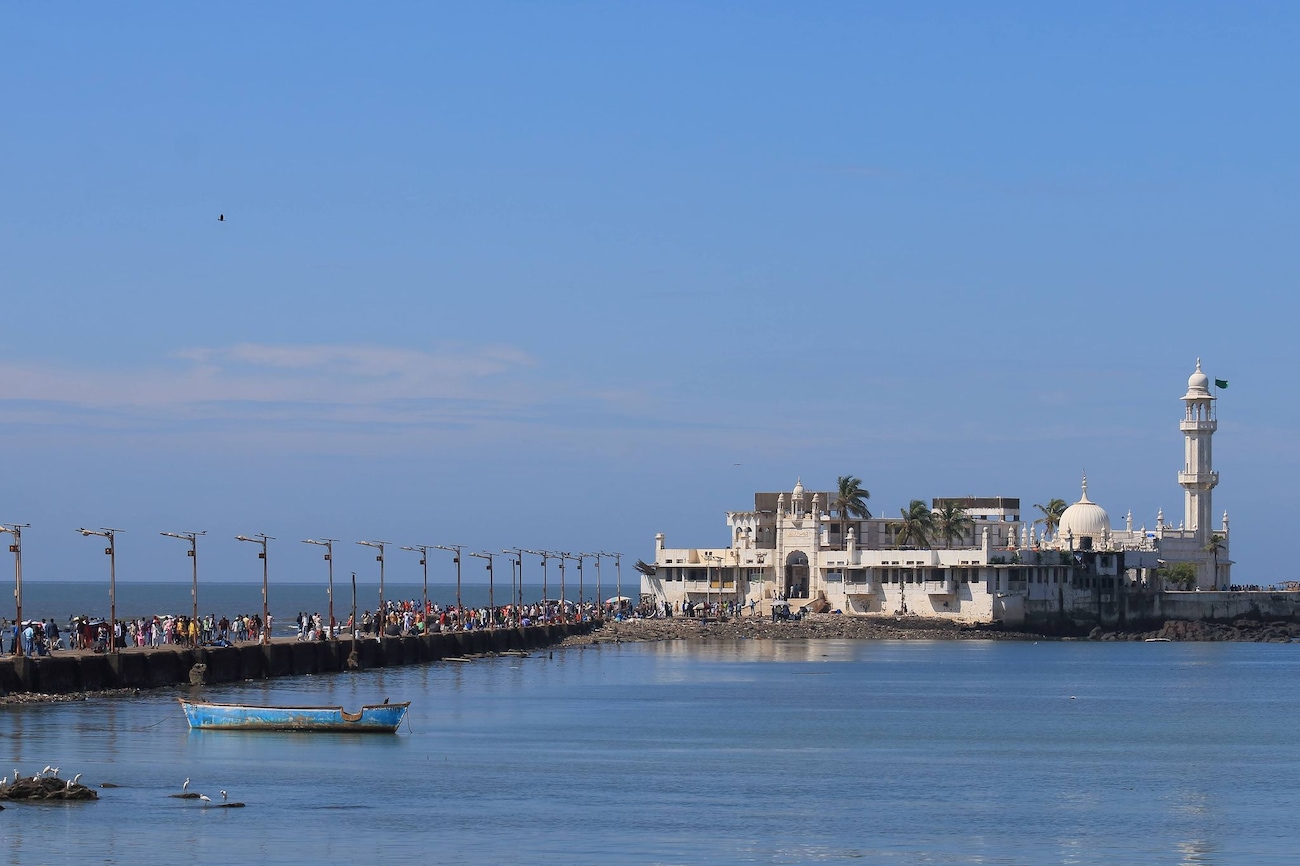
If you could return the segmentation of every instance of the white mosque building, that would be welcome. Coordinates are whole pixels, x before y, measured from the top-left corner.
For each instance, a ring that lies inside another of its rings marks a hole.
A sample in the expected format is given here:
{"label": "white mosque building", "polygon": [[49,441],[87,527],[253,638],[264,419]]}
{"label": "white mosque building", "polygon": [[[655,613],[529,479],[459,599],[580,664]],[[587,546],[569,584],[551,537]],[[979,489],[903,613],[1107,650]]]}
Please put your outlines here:
{"label": "white mosque building", "polygon": [[[846,517],[833,512],[834,492],[808,492],[799,480],[789,493],[756,492],[753,510],[728,512],[729,542],[714,548],[669,548],[663,533],[657,534],[653,574],[642,574],[642,595],[679,612],[707,602],[735,602],[748,612],[764,614],[781,598],[816,611],[838,610],[846,614],[913,614],[972,622],[1043,623],[1055,620],[1115,622],[1169,616],[1204,618],[1171,607],[1223,603],[1204,615],[1223,616],[1252,602],[1222,598],[1232,581],[1227,512],[1218,527],[1211,527],[1212,493],[1219,479],[1212,467],[1212,437],[1217,428],[1216,398],[1199,361],[1189,379],[1181,424],[1186,456],[1177,480],[1184,491],[1184,519],[1175,527],[1159,512],[1152,527],[1134,527],[1131,512],[1125,516],[1123,529],[1114,529],[1107,511],[1089,499],[1086,475],[1079,500],[1066,508],[1054,533],[1041,532],[1014,497],[963,497],[934,499],[934,510],[951,501],[963,507],[972,524],[966,536],[925,548],[897,545],[895,519]],[[1197,575],[1195,592],[1172,592],[1157,577],[1157,569],[1178,562],[1192,563]]]}

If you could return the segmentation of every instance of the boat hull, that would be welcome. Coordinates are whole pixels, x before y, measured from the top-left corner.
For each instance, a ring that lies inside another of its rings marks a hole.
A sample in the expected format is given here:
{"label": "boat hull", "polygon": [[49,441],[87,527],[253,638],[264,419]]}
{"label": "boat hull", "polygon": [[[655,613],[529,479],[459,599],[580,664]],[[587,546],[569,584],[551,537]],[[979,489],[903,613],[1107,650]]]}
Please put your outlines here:
{"label": "boat hull", "polygon": [[409,708],[409,702],[363,706],[358,713],[349,713],[342,706],[324,707],[255,706],[188,701],[178,698],[191,729],[219,730],[333,732],[395,733]]}

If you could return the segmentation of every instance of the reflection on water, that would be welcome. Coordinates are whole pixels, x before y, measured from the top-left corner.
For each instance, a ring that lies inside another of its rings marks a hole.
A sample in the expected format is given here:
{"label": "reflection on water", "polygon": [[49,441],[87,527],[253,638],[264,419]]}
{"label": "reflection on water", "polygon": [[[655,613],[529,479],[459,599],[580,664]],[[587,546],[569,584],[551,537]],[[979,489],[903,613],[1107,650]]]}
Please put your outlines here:
{"label": "reflection on water", "polygon": [[[127,860],[143,850],[180,851],[197,863],[253,858],[263,864],[357,855],[382,840],[387,856],[474,862],[615,863],[866,861],[894,863],[1281,863],[1299,845],[1290,819],[1298,805],[1288,723],[1300,709],[1294,690],[1275,688],[1297,674],[1295,649],[1277,645],[1025,644],[750,640],[609,645],[512,658],[226,685],[202,690],[212,700],[356,705],[388,698],[413,701],[408,727],[396,736],[189,732],[170,689],[127,700],[5,707],[0,716],[0,739],[24,771],[53,763],[91,783],[116,782],[97,803],[53,806],[12,805],[1,814],[0,862],[47,862],[51,839],[94,839],[94,860]],[[223,788],[248,808],[227,811],[169,797],[188,776],[193,790],[215,797]]]}
{"label": "reflection on water", "polygon": [[1209,864],[1221,862],[1217,856],[1219,847],[1208,841],[1199,839],[1179,843],[1178,849],[1182,855],[1181,863],[1190,866],[1194,864]]}

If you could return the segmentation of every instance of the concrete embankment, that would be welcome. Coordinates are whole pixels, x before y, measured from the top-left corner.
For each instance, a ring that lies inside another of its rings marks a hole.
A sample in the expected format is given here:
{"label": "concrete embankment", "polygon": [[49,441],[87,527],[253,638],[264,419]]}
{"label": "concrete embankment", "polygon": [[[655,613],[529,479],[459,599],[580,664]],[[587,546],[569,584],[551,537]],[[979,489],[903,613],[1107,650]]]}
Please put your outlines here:
{"label": "concrete embankment", "polygon": [[[346,639],[320,642],[278,641],[266,646],[252,643],[226,647],[127,649],[113,655],[65,652],[37,658],[11,657],[0,659],[0,694],[35,693],[56,695],[123,689],[143,689],[198,682],[211,684],[278,677],[339,672],[352,669],[349,660],[355,643]],[[557,644],[570,636],[588,633],[591,623],[582,623],[397,637],[355,641],[356,665],[360,670],[426,663],[453,657],[507,651],[525,651]]]}

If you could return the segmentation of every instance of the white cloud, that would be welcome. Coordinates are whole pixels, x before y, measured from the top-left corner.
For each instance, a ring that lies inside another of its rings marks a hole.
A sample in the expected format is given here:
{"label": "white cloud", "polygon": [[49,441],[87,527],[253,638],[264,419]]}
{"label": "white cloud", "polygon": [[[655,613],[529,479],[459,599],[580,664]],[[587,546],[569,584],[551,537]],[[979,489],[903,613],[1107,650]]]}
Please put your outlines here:
{"label": "white cloud", "polygon": [[546,415],[546,404],[580,399],[572,388],[544,380],[533,357],[511,346],[445,346],[433,351],[361,345],[282,345],[242,344],[228,347],[187,349],[134,369],[0,361],[0,401],[5,404],[0,423],[8,436],[36,431],[72,437],[119,432],[165,440],[169,437],[284,440],[351,447],[363,439],[416,439],[422,435],[505,435]]}
{"label": "white cloud", "polygon": [[283,346],[242,343],[233,347],[187,349],[153,365],[138,369],[80,368],[24,362],[0,362],[0,400],[54,403],[97,408],[149,408],[189,415],[197,405],[216,403],[315,403],[343,406],[371,405],[395,400],[486,399],[490,401],[516,401],[528,391],[520,383],[536,362],[524,352],[507,346],[451,347],[435,352],[372,346],[340,345]]}

